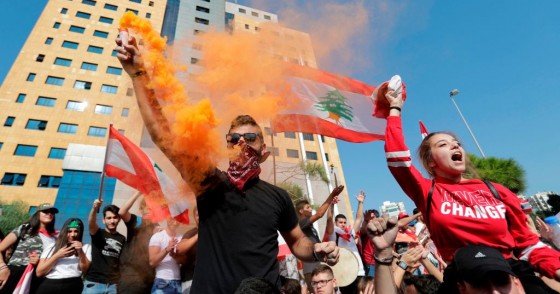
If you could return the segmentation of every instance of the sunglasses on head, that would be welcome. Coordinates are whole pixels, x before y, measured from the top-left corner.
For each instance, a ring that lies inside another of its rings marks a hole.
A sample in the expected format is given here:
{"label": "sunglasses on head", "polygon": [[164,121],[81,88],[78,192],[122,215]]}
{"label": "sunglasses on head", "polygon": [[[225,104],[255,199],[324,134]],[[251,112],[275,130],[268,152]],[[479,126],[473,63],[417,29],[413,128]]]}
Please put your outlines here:
{"label": "sunglasses on head", "polygon": [[236,133],[230,133],[232,134],[227,134],[226,137],[227,142],[233,144],[237,144],[239,141],[241,137],[243,137],[246,143],[251,143],[255,142],[258,136],[258,134],[256,133],[246,133],[242,134]]}

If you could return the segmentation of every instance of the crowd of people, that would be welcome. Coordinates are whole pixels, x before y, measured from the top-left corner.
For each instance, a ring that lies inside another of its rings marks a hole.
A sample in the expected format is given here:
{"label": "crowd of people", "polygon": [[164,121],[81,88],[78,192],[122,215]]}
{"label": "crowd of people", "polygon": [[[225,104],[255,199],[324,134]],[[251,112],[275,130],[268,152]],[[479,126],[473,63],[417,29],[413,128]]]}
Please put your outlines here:
{"label": "crowd of people", "polygon": [[[403,212],[396,217],[382,216],[374,209],[364,210],[365,192],[358,193],[356,217],[351,225],[344,214],[335,214],[335,206],[344,187],[336,187],[315,212],[308,201],[292,202],[287,192],[259,178],[260,165],[268,155],[261,127],[250,115],[240,115],[234,119],[226,135],[227,148],[238,151],[225,172],[212,165],[200,175],[187,165],[199,160],[198,156],[170,142],[174,135],[155,94],[149,87],[150,79],[133,36],[124,42],[118,37],[117,56],[127,74],[131,77],[140,111],[152,140],[173,163],[185,181],[195,190],[197,206],[193,209],[195,227],[183,234],[178,233],[179,222],[169,217],[163,227],[144,219],[138,227],[138,216],[128,212],[141,196],[138,192],[120,208],[112,204],[104,206],[101,213],[103,228],[98,226],[97,219],[103,200],[94,200],[86,225],[78,218],[67,219],[59,232],[55,230],[57,208],[49,204],[40,205],[30,219],[7,234],[0,243],[0,294],[18,292],[25,277],[31,277],[27,293],[346,293],[556,293],[560,288],[560,252],[542,241],[524,213],[516,195],[500,184],[465,177],[469,159],[457,138],[452,133],[438,132],[426,135],[419,148],[419,157],[430,178],[426,178],[412,165],[411,154],[404,141],[400,117],[404,102],[401,93],[391,90],[384,96],[390,105],[385,138],[385,150],[389,169],[403,190],[418,206],[411,215]],[[286,256],[278,257],[278,239],[283,239],[291,252]],[[314,224],[326,215],[325,233],[318,232]],[[126,237],[116,229],[121,220],[126,228]],[[91,236],[91,244],[82,244],[85,231]]]}

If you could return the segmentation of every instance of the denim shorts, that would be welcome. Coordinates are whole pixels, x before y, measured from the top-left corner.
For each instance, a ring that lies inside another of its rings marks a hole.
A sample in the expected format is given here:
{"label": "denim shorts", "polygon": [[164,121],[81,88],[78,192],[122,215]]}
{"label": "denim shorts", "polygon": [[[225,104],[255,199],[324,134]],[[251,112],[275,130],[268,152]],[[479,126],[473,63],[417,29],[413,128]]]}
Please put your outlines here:
{"label": "denim shorts", "polygon": [[85,280],[83,289],[82,294],[116,294],[117,292],[117,284],[111,284],[99,283],[91,281]]}
{"label": "denim shorts", "polygon": [[155,278],[153,286],[151,290],[151,294],[182,294],[181,287],[181,281],[179,280],[166,280],[158,278]]}

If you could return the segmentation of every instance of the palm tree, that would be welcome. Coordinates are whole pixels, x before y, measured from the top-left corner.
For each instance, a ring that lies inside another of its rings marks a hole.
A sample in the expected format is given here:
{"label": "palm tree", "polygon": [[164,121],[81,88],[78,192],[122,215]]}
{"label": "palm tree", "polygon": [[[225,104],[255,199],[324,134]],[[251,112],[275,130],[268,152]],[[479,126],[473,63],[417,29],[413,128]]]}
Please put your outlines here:
{"label": "palm tree", "polygon": [[467,168],[467,172],[471,177],[484,179],[501,184],[516,194],[523,192],[526,188],[525,172],[521,166],[513,159],[502,159],[494,157],[482,158],[476,156],[472,154],[467,154],[472,165],[476,169],[473,171]]}

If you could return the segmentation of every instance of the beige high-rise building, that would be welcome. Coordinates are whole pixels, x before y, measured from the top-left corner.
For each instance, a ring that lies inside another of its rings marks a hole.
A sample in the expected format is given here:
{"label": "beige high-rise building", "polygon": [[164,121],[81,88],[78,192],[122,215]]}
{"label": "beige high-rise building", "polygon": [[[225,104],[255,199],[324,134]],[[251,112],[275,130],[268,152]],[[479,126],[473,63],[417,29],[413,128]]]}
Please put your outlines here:
{"label": "beige high-rise building", "polygon": [[[133,94],[130,79],[122,70],[116,57],[114,40],[118,33],[118,21],[126,10],[150,20],[155,29],[161,31],[171,43],[179,40],[195,44],[199,33],[213,29],[238,31],[242,30],[258,32],[263,23],[279,21],[275,14],[223,1],[191,0],[150,1],[146,0],[74,0],[51,0],[47,4],[0,89],[0,120],[4,123],[0,127],[0,203],[16,200],[26,201],[32,207],[44,202],[54,203],[66,210],[77,210],[78,215],[87,215],[91,200],[99,193],[99,155],[106,143],[109,123],[113,124],[131,140],[152,153]],[[273,134],[265,121],[266,143],[272,147],[273,154],[264,165],[262,179],[279,184],[287,180],[301,187],[315,204],[321,204],[334,186],[332,168],[340,185],[345,183],[340,159],[335,139],[310,134],[292,133]],[[317,67],[309,34],[284,27],[278,31],[285,47],[270,53],[278,58],[304,66]],[[104,198],[119,204],[132,192],[121,183],[112,181],[107,184],[109,197]],[[297,167],[301,162],[316,163],[325,169],[330,182],[307,176]],[[187,71],[193,75],[202,70],[195,62],[202,57],[198,46],[191,46],[181,57],[192,63]],[[349,219],[353,218],[346,190],[339,205],[340,212],[346,214]],[[89,156],[95,158],[96,164],[91,164]]]}

